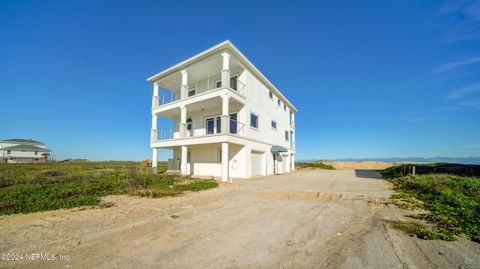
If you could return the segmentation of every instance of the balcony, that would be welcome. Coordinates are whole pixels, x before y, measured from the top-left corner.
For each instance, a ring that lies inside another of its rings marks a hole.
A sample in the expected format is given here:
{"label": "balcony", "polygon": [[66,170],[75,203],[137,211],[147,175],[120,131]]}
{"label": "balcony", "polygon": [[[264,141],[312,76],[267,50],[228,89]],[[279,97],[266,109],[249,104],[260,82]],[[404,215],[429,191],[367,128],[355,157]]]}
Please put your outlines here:
{"label": "balcony", "polygon": [[[193,101],[197,98],[203,96],[220,91],[226,89],[235,94],[245,99],[246,85],[242,82],[236,78],[230,80],[230,87],[223,87],[219,83],[219,87],[207,90],[194,87],[188,89],[188,95],[182,99],[178,97],[178,95],[171,91],[163,89],[160,91],[158,96],[152,96],[152,110],[154,110],[161,107],[175,102],[186,101],[190,100]],[[197,81],[194,85],[198,85]]]}
{"label": "balcony", "polygon": [[[151,136],[151,143],[162,141],[180,139],[198,137],[204,137],[217,135],[226,134],[241,136],[245,136],[245,124],[230,118],[227,118],[229,124],[227,128],[228,132],[222,129],[222,117],[215,117],[217,118],[208,119],[204,122],[190,122],[186,124],[184,129],[182,124],[179,124],[175,127],[162,128],[157,130],[152,129]],[[183,136],[181,130],[185,130]]]}
{"label": "balcony", "polygon": [[157,76],[154,85],[154,95],[151,108],[155,109],[173,103],[197,98],[206,94],[223,90],[227,90],[245,99],[246,87],[245,83],[247,74],[244,66],[239,60],[225,52],[194,62],[194,63],[171,71],[169,70]]}

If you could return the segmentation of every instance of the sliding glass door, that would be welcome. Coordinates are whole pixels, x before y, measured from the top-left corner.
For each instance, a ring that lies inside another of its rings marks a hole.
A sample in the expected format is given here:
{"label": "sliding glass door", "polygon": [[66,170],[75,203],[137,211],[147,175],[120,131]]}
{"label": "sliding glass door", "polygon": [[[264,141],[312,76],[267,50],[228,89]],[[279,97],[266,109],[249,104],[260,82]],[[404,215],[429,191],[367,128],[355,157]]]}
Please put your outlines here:
{"label": "sliding glass door", "polygon": [[207,135],[210,134],[214,134],[221,133],[221,117],[213,117],[211,118],[207,118],[206,121],[206,129]]}
{"label": "sliding glass door", "polygon": [[[222,117],[218,116],[216,117],[212,117],[208,118],[205,120],[206,132],[207,135],[212,134],[216,134],[221,133],[222,129],[221,122],[221,118]],[[237,113],[232,113],[234,114],[230,114],[230,125],[229,132],[233,134],[237,134]]]}

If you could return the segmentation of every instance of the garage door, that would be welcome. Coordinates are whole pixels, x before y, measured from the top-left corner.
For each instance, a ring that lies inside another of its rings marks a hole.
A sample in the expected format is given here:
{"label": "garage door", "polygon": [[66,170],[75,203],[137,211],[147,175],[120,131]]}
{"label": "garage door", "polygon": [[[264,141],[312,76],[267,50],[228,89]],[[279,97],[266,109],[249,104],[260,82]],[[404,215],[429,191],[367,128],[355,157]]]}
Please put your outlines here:
{"label": "garage door", "polygon": [[259,153],[253,152],[251,154],[251,160],[252,176],[259,176],[263,175],[263,166],[262,159],[263,153]]}

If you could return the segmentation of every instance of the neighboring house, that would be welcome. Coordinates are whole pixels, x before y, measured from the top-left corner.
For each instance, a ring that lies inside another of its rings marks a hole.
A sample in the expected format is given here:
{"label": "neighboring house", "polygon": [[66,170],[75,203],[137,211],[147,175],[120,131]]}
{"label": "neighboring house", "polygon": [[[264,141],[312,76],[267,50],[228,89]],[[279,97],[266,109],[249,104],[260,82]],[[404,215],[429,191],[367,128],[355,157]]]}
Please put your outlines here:
{"label": "neighboring house", "polygon": [[[230,181],[230,178],[247,178],[289,172],[295,170],[295,115],[296,109],[287,99],[230,41],[225,41],[191,58],[148,78],[149,82],[153,83],[151,146],[153,150],[152,166],[155,173],[158,159],[158,149],[173,149],[173,158],[169,160],[169,170],[177,171],[184,175],[208,176],[221,177],[222,181]],[[157,117],[169,118],[172,126],[165,128],[157,128]]]}
{"label": "neighboring house", "polygon": [[48,159],[50,154],[50,150],[46,148],[46,144],[30,139],[8,139],[0,141],[0,154],[3,163],[33,163],[46,162]]}

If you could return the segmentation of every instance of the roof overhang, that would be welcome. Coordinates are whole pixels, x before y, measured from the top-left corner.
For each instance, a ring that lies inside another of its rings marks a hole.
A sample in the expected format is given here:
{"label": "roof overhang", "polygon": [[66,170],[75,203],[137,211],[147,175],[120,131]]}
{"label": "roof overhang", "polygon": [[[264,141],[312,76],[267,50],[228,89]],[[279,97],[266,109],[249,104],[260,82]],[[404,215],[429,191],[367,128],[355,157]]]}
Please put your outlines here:
{"label": "roof overhang", "polygon": [[274,153],[288,152],[289,151],[285,148],[279,145],[273,145],[271,148],[271,152]]}
{"label": "roof overhang", "polygon": [[228,51],[239,61],[255,76],[262,82],[279,97],[284,103],[288,105],[293,112],[297,112],[297,110],[283,94],[243,55],[229,40],[223,42],[192,57],[182,62],[167,69],[148,78],[147,81],[153,83],[174,73],[179,72],[184,69],[188,66],[196,62],[201,61],[211,56],[223,51]]}

